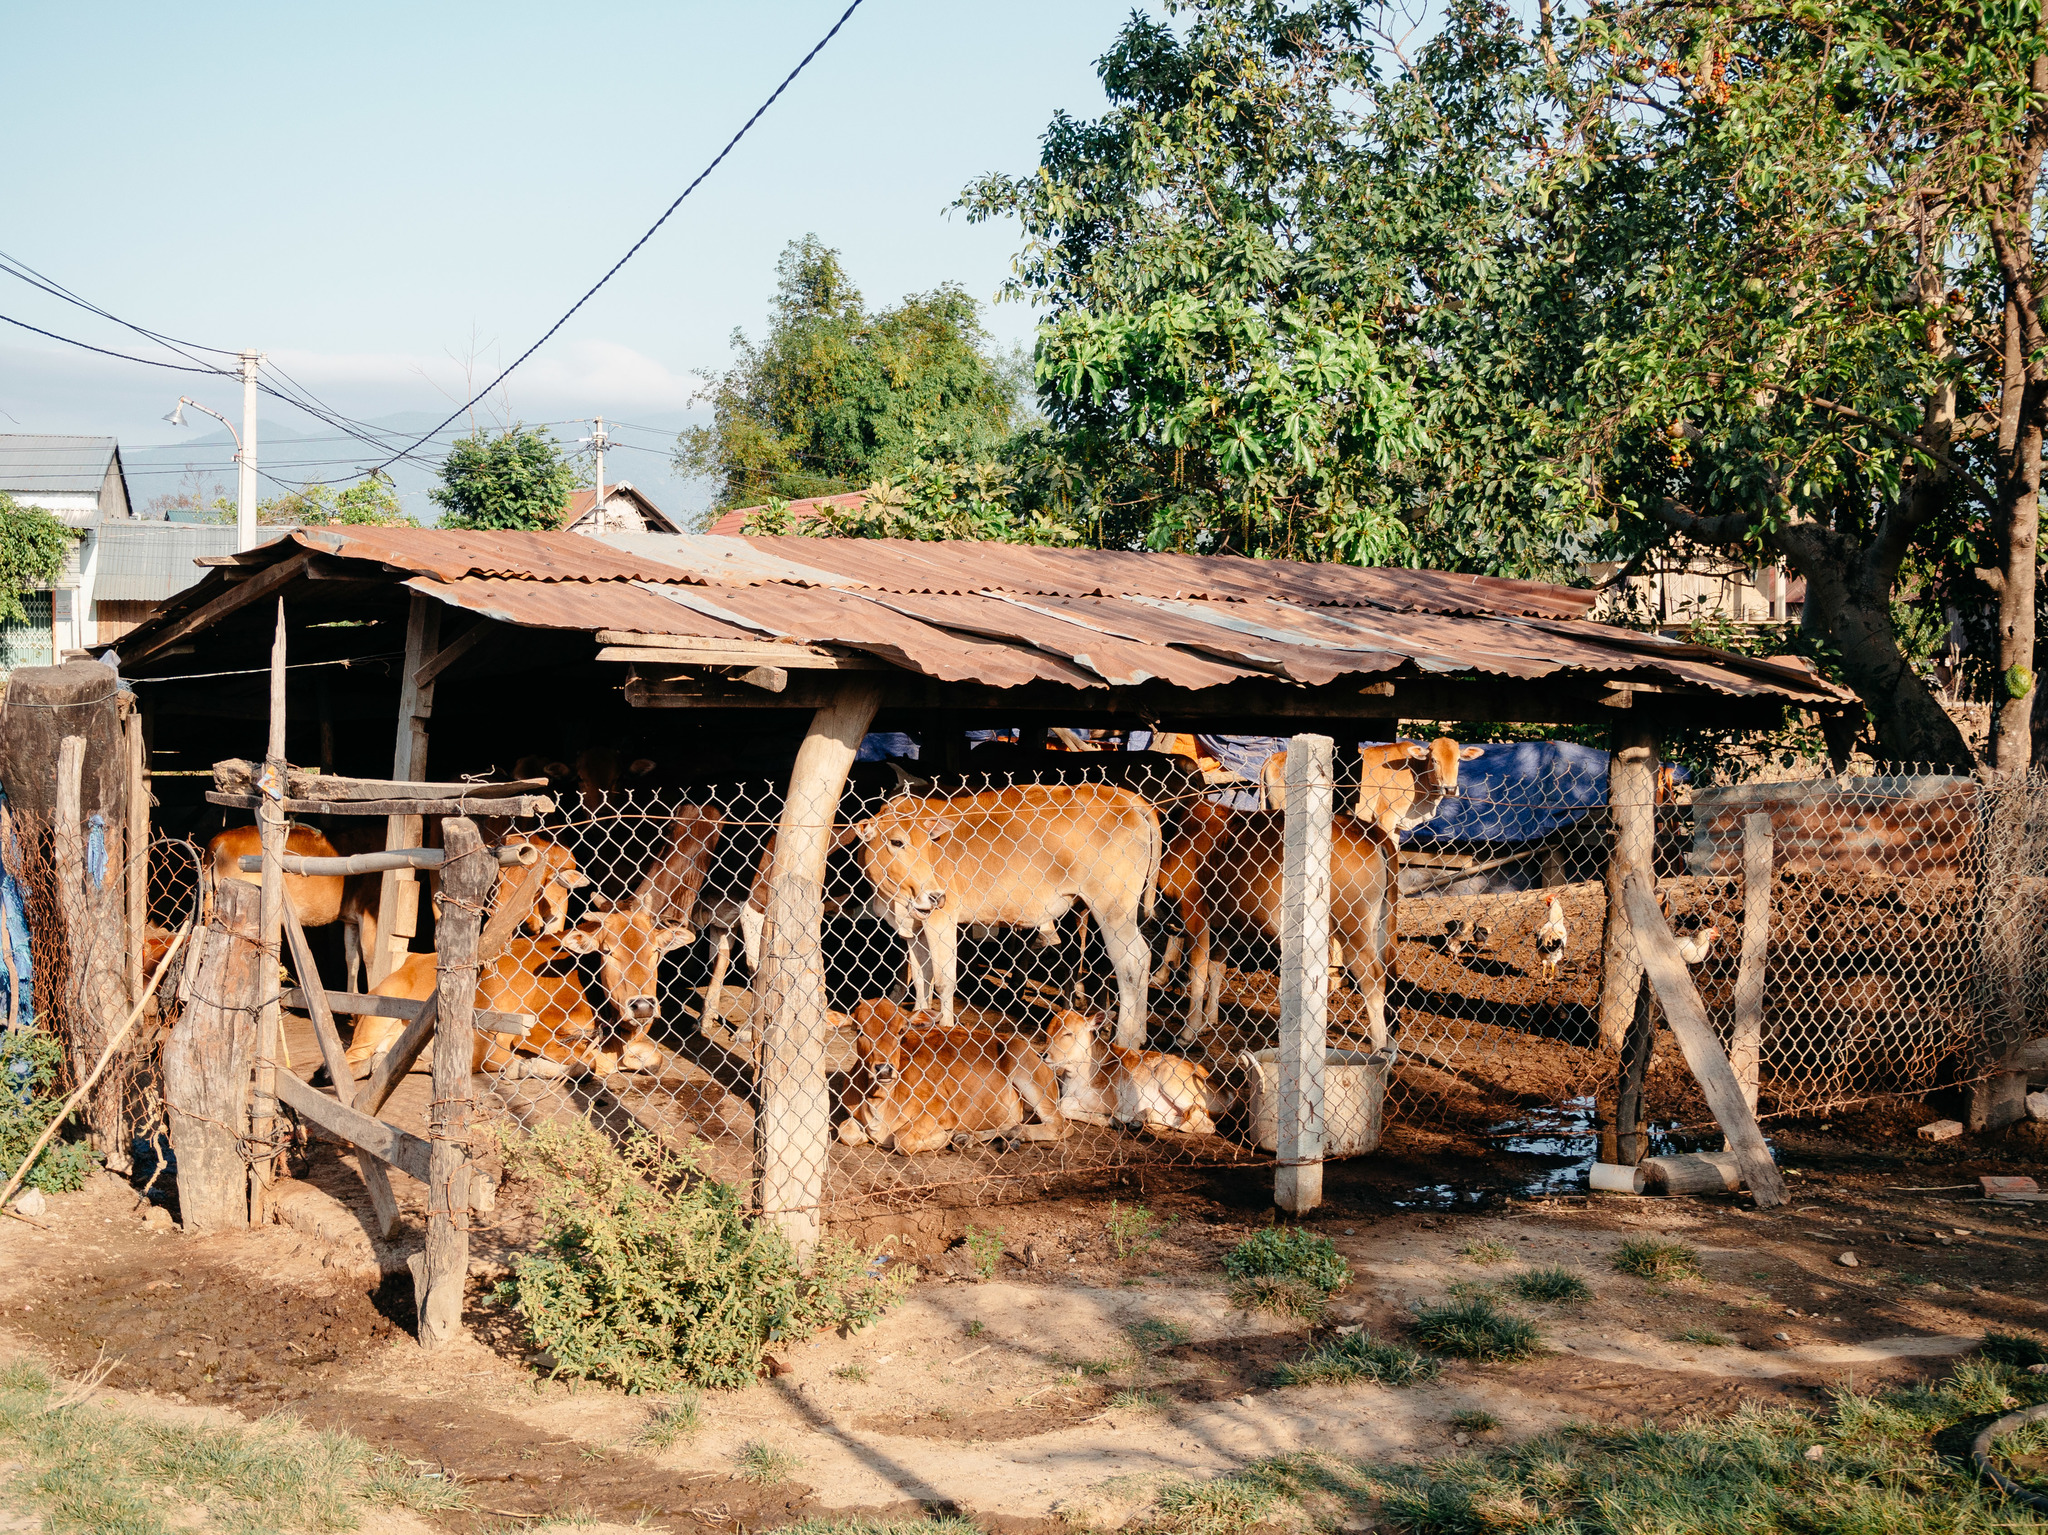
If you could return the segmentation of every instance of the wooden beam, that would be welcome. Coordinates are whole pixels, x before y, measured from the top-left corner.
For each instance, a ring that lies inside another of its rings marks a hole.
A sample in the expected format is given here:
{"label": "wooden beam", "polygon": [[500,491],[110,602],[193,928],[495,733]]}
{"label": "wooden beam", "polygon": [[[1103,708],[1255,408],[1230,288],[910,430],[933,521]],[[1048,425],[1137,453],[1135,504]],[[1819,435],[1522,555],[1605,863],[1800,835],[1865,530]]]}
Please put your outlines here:
{"label": "wooden beam", "polygon": [[[412,822],[415,839],[419,834],[418,822],[422,817],[466,815],[502,818],[521,818],[547,815],[556,808],[551,796],[532,795],[501,799],[402,799],[363,801],[333,801],[294,798],[283,800],[283,809],[288,815],[405,817]],[[230,808],[256,809],[259,797],[206,790],[206,802]]]}
{"label": "wooden beam", "polygon": [[1670,931],[1656,903],[1651,880],[1632,871],[1625,883],[1625,903],[1643,969],[1663,1008],[1667,1020],[1725,1138],[1727,1150],[1735,1154],[1751,1194],[1759,1208],[1785,1203],[1783,1180],[1716,1035]]}
{"label": "wooden beam", "polygon": [[430,1150],[428,1142],[353,1108],[345,1106],[306,1083],[288,1070],[278,1076],[278,1098],[294,1111],[364,1152],[408,1174],[424,1184],[430,1181]]}
{"label": "wooden beam", "polygon": [[[364,779],[310,771],[287,764],[284,775],[286,797],[322,801],[370,801],[400,798],[492,799],[544,793],[550,788],[546,779],[427,783],[384,779]],[[214,787],[228,794],[254,793],[260,766],[243,759],[226,759],[214,764]]]}
{"label": "wooden beam", "polygon": [[[329,1012],[342,1016],[382,1016],[414,1021],[429,1004],[425,1001],[348,992],[324,992]],[[474,1014],[477,1029],[486,1033],[525,1038],[539,1025],[535,1014],[477,1009]],[[310,1012],[310,995],[302,989],[290,988],[283,993],[282,1005],[291,1011]]]}
{"label": "wooden beam", "polygon": [[480,619],[455,640],[442,647],[414,673],[415,687],[430,688],[440,675],[482,643],[496,626],[492,620]]}
{"label": "wooden beam", "polygon": [[793,666],[802,665],[801,657],[819,660],[874,661],[872,656],[847,648],[768,639],[699,637],[601,629],[594,637],[600,645],[657,651],[659,658],[679,664],[726,664],[701,661],[702,654],[730,654],[744,657],[748,663],[767,661]]}
{"label": "wooden beam", "polygon": [[[278,597],[270,667],[268,742],[256,814],[262,852],[261,885],[261,941],[267,975],[276,975],[281,964],[283,919],[286,903],[281,860],[287,837],[286,816],[280,805],[284,794],[287,669],[287,633],[284,600]],[[250,1137],[257,1146],[270,1146],[273,1140],[278,1062],[284,1052],[277,986],[265,985],[260,1006]],[[283,1150],[281,1146],[250,1159],[251,1220],[259,1225],[267,1219],[267,1188],[276,1175]]]}
{"label": "wooden beam", "polygon": [[[433,707],[433,683],[420,684],[419,673],[437,650],[442,604],[416,591],[411,597],[399,700],[392,779],[417,782],[425,778],[428,750],[427,723]],[[410,870],[385,871],[379,885],[377,940],[374,952],[366,956],[370,985],[379,984],[402,960],[417,929],[420,884]],[[417,847],[421,839],[421,813],[395,809],[388,812],[386,849]]]}
{"label": "wooden beam", "polygon": [[409,1071],[426,1045],[435,1036],[438,1004],[437,997],[429,997],[422,1003],[418,1012],[369,1077],[357,1101],[367,1113],[376,1114]]}
{"label": "wooden beam", "polygon": [[887,662],[871,656],[845,656],[821,654],[790,646],[756,649],[728,649],[682,652],[648,647],[608,646],[597,652],[597,661],[647,663],[678,667],[711,667],[752,666],[765,663],[792,670],[838,671],[888,671],[897,669]]}
{"label": "wooden beam", "polygon": [[117,642],[115,647],[124,669],[129,672],[167,647],[274,593],[304,572],[310,557],[306,552],[278,562],[175,621],[133,653]]}
{"label": "wooden beam", "polygon": [[[280,865],[287,874],[313,877],[346,876],[402,868],[441,868],[447,856],[443,848],[418,848],[328,857],[284,854],[279,858]],[[501,866],[528,867],[540,861],[537,848],[531,844],[514,844],[493,850],[493,856]],[[244,873],[261,869],[261,855],[242,855],[237,864]]]}

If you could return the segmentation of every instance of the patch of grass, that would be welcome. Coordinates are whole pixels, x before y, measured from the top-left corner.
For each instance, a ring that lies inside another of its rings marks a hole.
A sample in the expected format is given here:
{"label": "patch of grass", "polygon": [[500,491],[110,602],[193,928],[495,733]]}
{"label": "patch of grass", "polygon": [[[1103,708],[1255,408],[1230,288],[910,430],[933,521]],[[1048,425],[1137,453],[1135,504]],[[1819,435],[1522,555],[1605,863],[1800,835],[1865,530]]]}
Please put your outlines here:
{"label": "patch of grass", "polygon": [[1102,1378],[1118,1374],[1131,1368],[1137,1361],[1135,1355],[1120,1353],[1099,1358],[1072,1361],[1072,1367],[1085,1376],[1093,1378]]}
{"label": "patch of grass", "polygon": [[1470,1433],[1483,1433],[1495,1431],[1500,1426],[1497,1417],[1489,1412],[1477,1409],[1467,1409],[1454,1414],[1450,1422],[1455,1428]]}
{"label": "patch of grass", "polygon": [[1165,1318],[1146,1318],[1126,1328],[1127,1334],[1136,1348],[1146,1352],[1154,1352],[1190,1342],[1191,1332],[1180,1323]]}
{"label": "patch of grass", "polygon": [[1731,1337],[1705,1327],[1692,1327],[1675,1334],[1673,1341],[1689,1343],[1704,1347],[1721,1347],[1730,1346],[1734,1341]]}
{"label": "patch of grass", "polygon": [[1463,1535],[1515,1531],[1586,1535],[1602,1532],[1750,1531],[1762,1535],[1824,1531],[1832,1535],[1942,1535],[1967,1530],[2048,1528],[1979,1480],[1963,1452],[1984,1414],[2048,1398],[2048,1381],[1995,1361],[1965,1360],[1947,1382],[1870,1396],[1841,1390],[1821,1411],[1747,1405],[1730,1414],[1659,1427],[1570,1426],[1508,1449],[1464,1452],[1421,1466],[1367,1472],[1386,1524],[1413,1535]]}
{"label": "patch of grass", "polygon": [[1157,1217],[1142,1204],[1135,1204],[1127,1208],[1120,1208],[1117,1201],[1112,1200],[1109,1217],[1105,1224],[1115,1256],[1121,1260],[1142,1254],[1161,1238]]}
{"label": "patch of grass", "polygon": [[1154,1390],[1138,1388],[1127,1388],[1114,1394],[1107,1404],[1108,1408],[1144,1412],[1154,1412],[1163,1411],[1169,1403],[1165,1393]]}
{"label": "patch of grass", "polygon": [[2048,1363],[2048,1344],[2038,1334],[2013,1332],[1987,1332],[1980,1348],[1984,1359],[2025,1369],[2034,1365]]}
{"label": "patch of grass", "polygon": [[1168,1485],[1157,1495],[1154,1528],[1164,1535],[1235,1535],[1263,1519],[1279,1499],[1279,1493],[1258,1476],[1241,1474],[1203,1483],[1186,1482]]}
{"label": "patch of grass", "polygon": [[1549,1265],[1522,1271],[1507,1280],[1507,1287],[1521,1299],[1532,1302],[1580,1304],[1592,1299],[1592,1290],[1581,1275],[1560,1265]]}
{"label": "patch of grass", "polygon": [[1293,1279],[1273,1276],[1257,1276],[1240,1280],[1230,1287],[1229,1298],[1238,1309],[1246,1311],[1261,1310],[1274,1314],[1313,1322],[1320,1319],[1327,1309],[1327,1294],[1317,1286]]}
{"label": "patch of grass", "polygon": [[993,1277],[1003,1249],[1003,1232],[981,1230],[969,1225],[963,1239],[976,1273],[985,1281]]}
{"label": "patch of grass", "polygon": [[1523,1317],[1499,1310],[1489,1297],[1473,1296],[1418,1310],[1414,1335],[1424,1346],[1442,1354],[1483,1361],[1512,1361],[1528,1358],[1540,1349],[1540,1334],[1534,1323]]}
{"label": "patch of grass", "polygon": [[850,1363],[835,1368],[832,1373],[837,1378],[856,1383],[866,1383],[869,1378],[869,1370],[865,1364],[857,1363]]}
{"label": "patch of grass", "polygon": [[1613,1257],[1613,1265],[1618,1271],[1659,1282],[1699,1276],[1701,1272],[1698,1252],[1688,1245],[1662,1238],[1630,1238],[1619,1245]]}
{"label": "patch of grass", "polygon": [[790,1480],[803,1466],[802,1457],[761,1440],[752,1440],[741,1446],[733,1458],[742,1479],[757,1485],[772,1485]]}
{"label": "patch of grass", "polygon": [[398,1507],[429,1514],[466,1508],[467,1496],[445,1477],[424,1477],[348,1434],[309,1431],[287,1416],[231,1428],[162,1420],[71,1398],[36,1367],[16,1361],[0,1368],[0,1464],[8,1465],[9,1508],[42,1517],[42,1528],[61,1531],[156,1532],[187,1525],[186,1512],[196,1506],[205,1510],[206,1527],[238,1531],[293,1529],[341,1530],[373,1524],[376,1509]]}
{"label": "patch of grass", "polygon": [[1497,1240],[1473,1240],[1465,1243],[1460,1249],[1460,1256],[1467,1261],[1480,1266],[1489,1266],[1509,1261],[1513,1255],[1512,1249],[1505,1243]]}
{"label": "patch of grass", "polygon": [[658,1450],[667,1450],[702,1427],[703,1419],[699,1397],[693,1392],[655,1406],[634,1442]]}
{"label": "patch of grass", "polygon": [[1369,1381],[1396,1387],[1434,1380],[1441,1372],[1441,1363],[1406,1345],[1380,1339],[1364,1331],[1341,1336],[1321,1346],[1299,1360],[1281,1365],[1276,1374],[1281,1385],[1342,1384]]}
{"label": "patch of grass", "polygon": [[854,1518],[804,1520],[782,1527],[777,1535],[982,1535],[980,1529],[967,1519],[948,1516],[935,1516],[922,1519],[897,1521]]}
{"label": "patch of grass", "polygon": [[1299,1228],[1274,1227],[1257,1233],[1234,1246],[1222,1262],[1226,1273],[1235,1280],[1277,1278],[1311,1286],[1327,1295],[1342,1289],[1351,1279],[1351,1269],[1330,1240]]}

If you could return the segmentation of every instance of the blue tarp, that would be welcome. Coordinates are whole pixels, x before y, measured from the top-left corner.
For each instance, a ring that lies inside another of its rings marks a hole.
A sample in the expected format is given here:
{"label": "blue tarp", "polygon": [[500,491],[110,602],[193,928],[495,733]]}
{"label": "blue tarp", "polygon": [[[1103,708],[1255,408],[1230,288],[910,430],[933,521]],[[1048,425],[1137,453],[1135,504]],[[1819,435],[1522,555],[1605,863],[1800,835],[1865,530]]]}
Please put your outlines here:
{"label": "blue tarp", "polygon": [[885,761],[891,758],[916,760],[919,755],[919,744],[908,735],[898,732],[878,732],[865,734],[854,761],[872,763]]}
{"label": "blue tarp", "polygon": [[1607,805],[1608,752],[1600,749],[1554,740],[1483,745],[1478,758],[1460,765],[1458,797],[1444,800],[1439,815],[1402,835],[1404,845],[1453,842],[1514,843],[1537,841]]}
{"label": "blue tarp", "polygon": [[[21,989],[19,1006],[14,1015],[21,1026],[28,1026],[33,1020],[32,987],[32,954],[22,891],[12,875],[0,871],[0,942],[4,942],[13,957],[15,974],[19,978]],[[9,982],[4,964],[0,966],[0,1029],[4,1029],[10,1010]],[[5,793],[0,791],[0,806],[5,804]]]}

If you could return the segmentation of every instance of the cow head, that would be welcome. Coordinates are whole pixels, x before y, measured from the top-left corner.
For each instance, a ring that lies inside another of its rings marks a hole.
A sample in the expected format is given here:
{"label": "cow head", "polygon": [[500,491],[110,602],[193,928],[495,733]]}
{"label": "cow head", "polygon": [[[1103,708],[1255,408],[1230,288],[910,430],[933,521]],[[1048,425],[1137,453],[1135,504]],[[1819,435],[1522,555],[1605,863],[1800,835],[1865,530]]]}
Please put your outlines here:
{"label": "cow head", "polygon": [[689,942],[688,928],[660,924],[648,913],[638,909],[607,909],[607,903],[595,903],[582,919],[565,929],[559,937],[560,946],[571,953],[599,956],[603,1008],[608,1008],[616,1025],[636,1036],[651,1027],[660,1017],[657,984],[660,956]]}
{"label": "cow head", "polygon": [[851,1025],[857,1030],[856,1051],[859,1061],[867,1070],[872,1082],[879,1085],[893,1082],[902,1070],[904,1032],[915,1019],[900,1004],[888,999],[868,999],[855,1004]]}
{"label": "cow head", "polygon": [[617,749],[606,747],[592,747],[578,753],[573,769],[580,802],[585,810],[600,809],[615,791],[642,786],[657,764],[646,757],[626,761]]}
{"label": "cow head", "polygon": [[[588,885],[590,879],[578,869],[573,854],[543,833],[516,833],[505,837],[505,846],[531,845],[539,849],[539,861],[546,869],[537,899],[521,925],[527,933],[538,935],[560,934],[567,925],[569,891]],[[497,899],[501,906],[532,873],[526,866],[513,865],[500,867]]]}
{"label": "cow head", "polygon": [[1102,1021],[1070,1009],[1062,1009],[1056,1016],[1048,1028],[1042,1056],[1055,1073],[1089,1069],[1093,1059],[1095,1041],[1100,1035],[1099,1025]]}
{"label": "cow head", "polygon": [[1417,755],[1425,759],[1425,765],[1417,772],[1413,800],[1407,811],[1399,818],[1398,825],[1401,830],[1410,829],[1436,817],[1443,799],[1458,796],[1460,763],[1478,758],[1483,753],[1480,746],[1462,746],[1447,737],[1437,737],[1425,747],[1418,747]]}
{"label": "cow head", "polygon": [[949,894],[941,881],[937,855],[956,824],[951,816],[934,812],[922,800],[889,807],[853,827],[859,863],[883,904],[891,910],[900,931],[920,917],[943,909]]}

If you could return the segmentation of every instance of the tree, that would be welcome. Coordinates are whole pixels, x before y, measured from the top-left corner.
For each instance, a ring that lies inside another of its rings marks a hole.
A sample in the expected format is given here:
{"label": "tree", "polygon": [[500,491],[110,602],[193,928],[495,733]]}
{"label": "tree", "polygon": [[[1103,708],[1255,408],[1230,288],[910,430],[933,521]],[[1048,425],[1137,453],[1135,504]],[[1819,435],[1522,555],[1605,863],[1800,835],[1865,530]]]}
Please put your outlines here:
{"label": "tree", "polygon": [[389,479],[376,473],[337,492],[327,485],[313,484],[259,504],[257,521],[262,525],[315,525],[335,523],[374,526],[419,526],[416,520],[405,514]]}
{"label": "tree", "polygon": [[29,617],[21,598],[29,592],[54,586],[63,575],[72,543],[81,536],[44,508],[21,505],[5,492],[0,492],[0,622],[26,623]]}
{"label": "tree", "polygon": [[565,461],[548,430],[516,424],[493,437],[480,431],[454,443],[441,469],[441,484],[428,492],[431,499],[444,510],[440,526],[457,529],[549,531],[556,528],[579,477],[574,466]]}
{"label": "tree", "polygon": [[870,313],[835,252],[809,236],[786,247],[778,265],[777,294],[766,337],[757,347],[738,331],[732,340],[739,362],[722,374],[705,374],[714,422],[681,433],[675,463],[680,471],[717,480],[719,508],[836,494],[864,488],[879,478],[905,475],[918,460],[992,464],[1017,423],[1018,372],[995,355],[973,299],[954,284],[907,297],[894,307]]}

